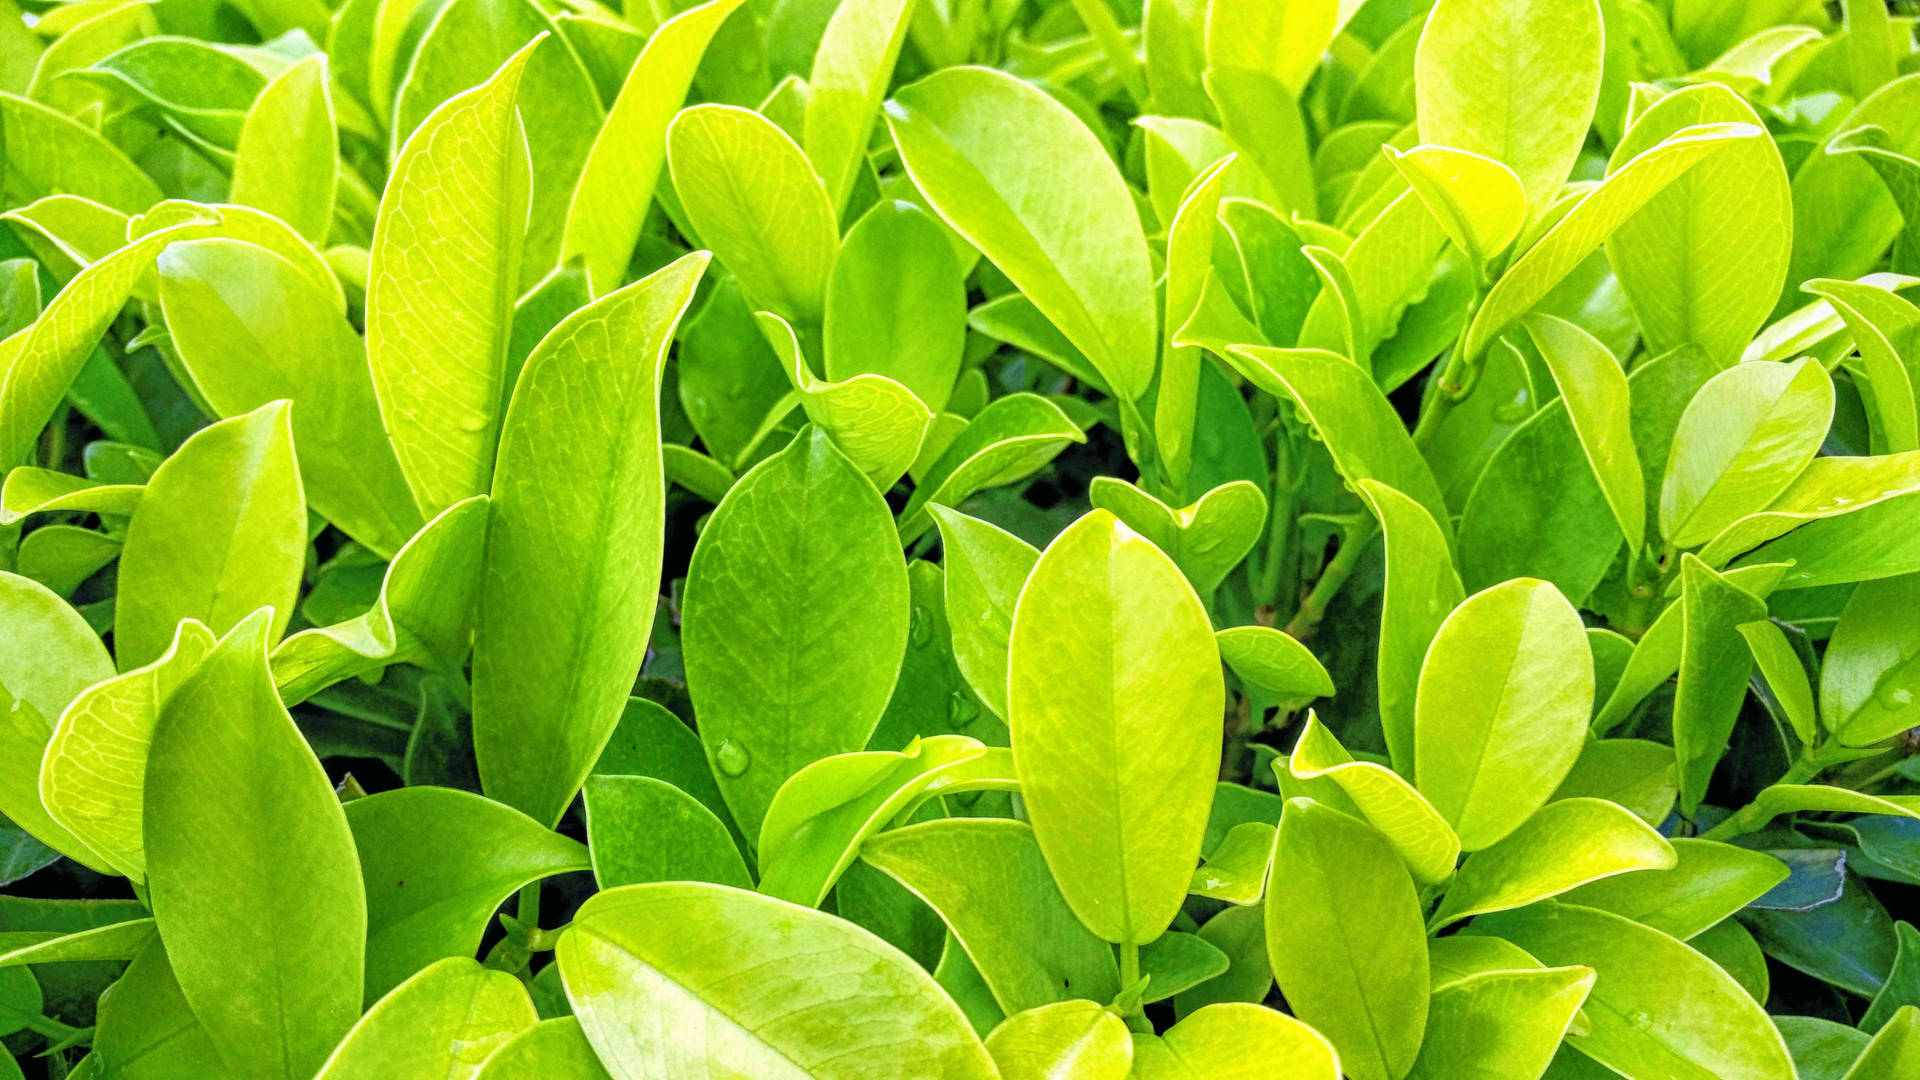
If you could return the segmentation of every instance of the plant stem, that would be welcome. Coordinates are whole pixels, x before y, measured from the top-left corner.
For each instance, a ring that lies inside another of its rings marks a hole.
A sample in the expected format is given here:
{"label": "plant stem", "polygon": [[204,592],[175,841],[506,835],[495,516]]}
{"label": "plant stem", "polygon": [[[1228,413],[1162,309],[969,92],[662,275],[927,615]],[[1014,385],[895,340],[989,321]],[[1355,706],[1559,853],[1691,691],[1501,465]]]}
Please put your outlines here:
{"label": "plant stem", "polygon": [[516,918],[533,932],[539,928],[541,898],[541,882],[536,880],[520,889],[518,894]]}
{"label": "plant stem", "polygon": [[[1757,803],[1751,803],[1699,836],[1707,840],[1725,840],[1759,830],[1773,815],[1765,814]],[[1827,766],[1819,761],[1817,747],[1804,748],[1785,774],[1775,781],[1775,785],[1790,785],[1801,784],[1813,779]]]}
{"label": "plant stem", "polygon": [[1369,519],[1344,533],[1340,549],[1326,567],[1284,630],[1297,640],[1304,641],[1311,637],[1324,617],[1328,607],[1357,565],[1360,558],[1378,530],[1377,523]]}
{"label": "plant stem", "polygon": [[[1131,941],[1120,943],[1119,950],[1120,986],[1123,993],[1132,988],[1140,980],[1139,946]],[[1141,1012],[1141,1007],[1136,1003],[1127,1015],[1131,1015]]]}

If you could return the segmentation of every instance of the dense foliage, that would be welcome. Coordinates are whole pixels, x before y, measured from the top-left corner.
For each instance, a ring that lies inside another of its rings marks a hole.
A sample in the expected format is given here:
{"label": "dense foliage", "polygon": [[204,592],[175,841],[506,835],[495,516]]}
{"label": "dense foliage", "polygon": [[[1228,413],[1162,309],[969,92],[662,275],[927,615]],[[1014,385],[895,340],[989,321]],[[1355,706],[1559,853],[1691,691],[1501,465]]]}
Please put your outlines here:
{"label": "dense foliage", "polygon": [[0,1077],[239,1080],[779,1080],[1338,1080],[1913,1080],[1920,1075],[1920,933],[1910,924],[1920,875],[1920,13],[1874,0],[626,0],[0,0],[0,469]]}

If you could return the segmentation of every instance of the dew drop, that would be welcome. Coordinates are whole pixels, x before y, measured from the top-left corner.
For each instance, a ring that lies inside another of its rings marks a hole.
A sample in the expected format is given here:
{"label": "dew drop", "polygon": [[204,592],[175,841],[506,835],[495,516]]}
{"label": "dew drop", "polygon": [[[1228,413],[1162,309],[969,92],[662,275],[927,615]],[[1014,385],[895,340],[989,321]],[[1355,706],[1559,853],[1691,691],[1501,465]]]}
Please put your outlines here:
{"label": "dew drop", "polygon": [[1629,1019],[1630,1026],[1636,1031],[1644,1031],[1652,1027],[1652,1015],[1648,1012],[1643,1010],[1632,1013]]}
{"label": "dew drop", "polygon": [[1920,688],[1920,655],[1916,655],[1894,666],[1883,674],[1875,688],[1874,699],[1879,706],[1888,711],[1904,709],[1914,704],[1916,688]]}
{"label": "dew drop", "polygon": [[476,433],[485,429],[488,425],[488,417],[476,414],[461,416],[455,424],[462,431],[470,433]]}
{"label": "dew drop", "polygon": [[745,773],[750,765],[750,755],[744,745],[731,739],[723,739],[715,753],[715,763],[721,772],[731,778],[736,778]]}
{"label": "dew drop", "polygon": [[931,642],[933,634],[932,625],[932,617],[926,608],[916,605],[911,609],[910,638],[913,647],[924,648]]}
{"label": "dew drop", "polygon": [[948,719],[954,727],[966,727],[978,718],[980,711],[979,706],[972,701],[964,691],[956,689],[950,693],[947,708]]}

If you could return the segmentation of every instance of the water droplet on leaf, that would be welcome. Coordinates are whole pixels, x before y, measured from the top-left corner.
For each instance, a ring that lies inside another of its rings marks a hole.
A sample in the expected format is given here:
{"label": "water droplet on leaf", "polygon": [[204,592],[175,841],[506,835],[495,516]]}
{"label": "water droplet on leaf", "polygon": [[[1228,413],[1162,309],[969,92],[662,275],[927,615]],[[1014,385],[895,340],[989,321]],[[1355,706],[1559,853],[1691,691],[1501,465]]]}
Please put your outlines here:
{"label": "water droplet on leaf", "polygon": [[750,756],[743,744],[731,739],[723,739],[715,753],[715,762],[720,771],[729,777],[740,777],[750,766]]}
{"label": "water droplet on leaf", "polygon": [[947,709],[949,722],[956,727],[966,727],[979,717],[980,709],[964,691],[956,689],[950,693]]}
{"label": "water droplet on leaf", "polygon": [[910,638],[913,647],[924,648],[931,642],[933,636],[931,615],[924,607],[916,605],[911,609]]}

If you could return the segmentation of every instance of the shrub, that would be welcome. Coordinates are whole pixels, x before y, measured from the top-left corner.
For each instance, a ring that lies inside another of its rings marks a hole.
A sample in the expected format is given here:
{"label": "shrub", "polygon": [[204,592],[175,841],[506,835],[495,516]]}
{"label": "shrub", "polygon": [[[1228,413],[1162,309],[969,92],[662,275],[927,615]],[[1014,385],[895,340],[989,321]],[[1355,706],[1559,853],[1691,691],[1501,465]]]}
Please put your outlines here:
{"label": "shrub", "polygon": [[111,1080],[1275,1078],[1282,1080],[1912,1080],[1920,1075],[1920,936],[1908,922],[1920,875],[1920,53],[1900,5],[1619,0],[708,0],[695,4],[472,0],[0,1],[0,128],[5,150],[0,382],[0,1074]]}

